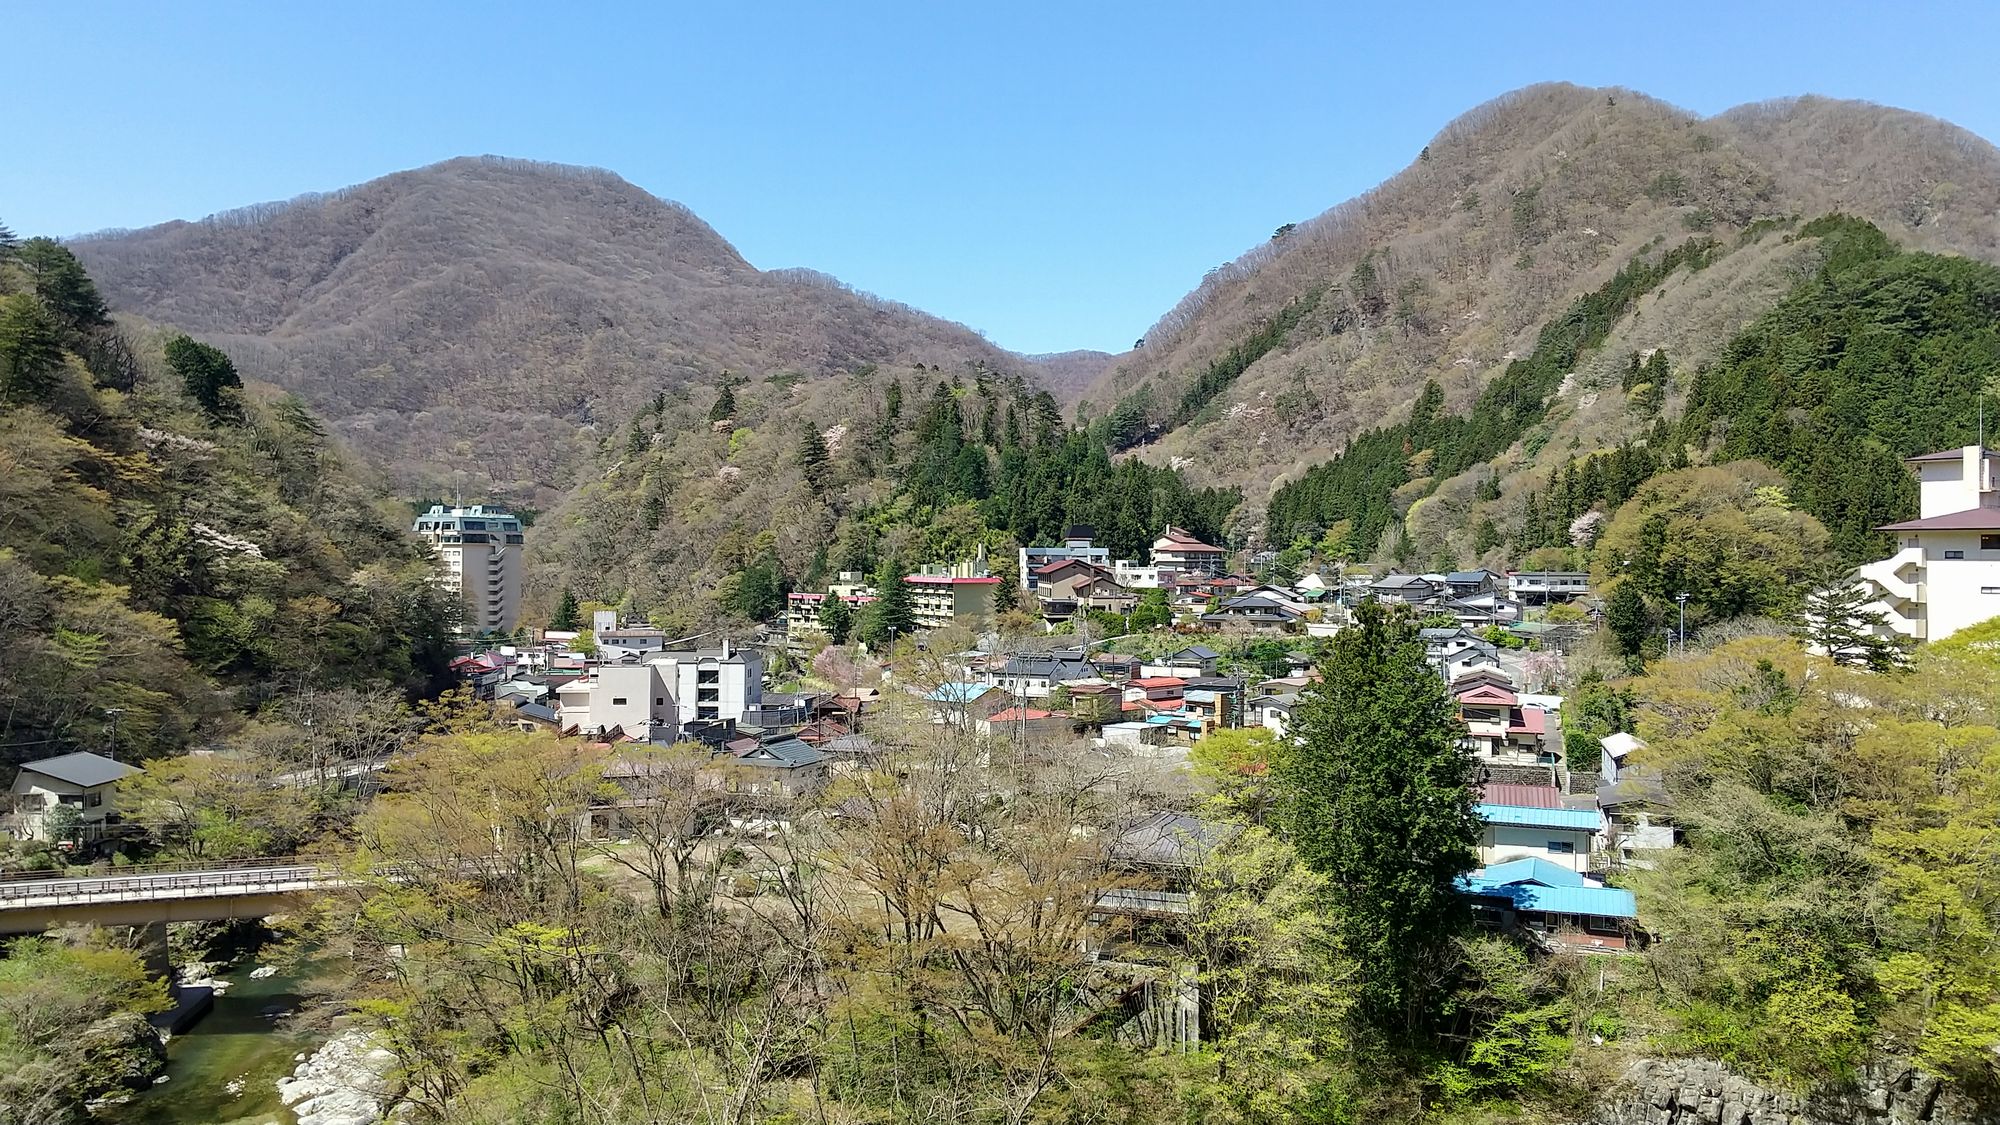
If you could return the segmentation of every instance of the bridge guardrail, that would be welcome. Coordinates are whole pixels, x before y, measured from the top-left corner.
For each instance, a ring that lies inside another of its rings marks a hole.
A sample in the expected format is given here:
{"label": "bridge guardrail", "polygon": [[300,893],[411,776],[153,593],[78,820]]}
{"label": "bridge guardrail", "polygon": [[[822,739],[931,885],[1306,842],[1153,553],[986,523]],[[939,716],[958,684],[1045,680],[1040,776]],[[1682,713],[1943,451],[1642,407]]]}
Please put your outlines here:
{"label": "bridge guardrail", "polygon": [[266,886],[322,880],[334,875],[337,869],[322,863],[273,864],[268,862],[260,865],[133,875],[122,874],[23,881],[0,883],[0,910],[15,902],[44,901],[70,902],[145,899],[169,892],[197,891],[206,888]]}

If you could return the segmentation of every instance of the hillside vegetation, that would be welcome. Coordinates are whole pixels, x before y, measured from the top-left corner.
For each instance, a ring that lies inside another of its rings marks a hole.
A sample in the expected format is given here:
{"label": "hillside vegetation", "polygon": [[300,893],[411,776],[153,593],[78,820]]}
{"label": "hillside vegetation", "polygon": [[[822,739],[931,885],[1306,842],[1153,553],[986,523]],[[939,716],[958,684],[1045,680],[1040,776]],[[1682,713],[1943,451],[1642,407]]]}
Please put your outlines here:
{"label": "hillside vegetation", "polygon": [[458,607],[436,592],[427,558],[400,525],[402,515],[349,473],[318,421],[296,397],[245,387],[226,356],[183,337],[114,327],[93,282],[65,248],[45,238],[0,247],[0,652],[0,765],[82,748],[134,761],[211,739],[236,724],[233,716],[309,690],[413,691],[434,685]]}
{"label": "hillside vegetation", "polygon": [[[495,158],[467,158],[393,175],[337,192],[142,230],[84,237],[73,245],[117,306],[185,330],[226,349],[245,370],[300,395],[358,450],[395,468],[397,486],[412,494],[449,493],[463,472],[466,489],[540,504],[549,501],[590,451],[592,427],[618,427],[655,395],[718,382],[725,373],[829,377],[875,363],[924,363],[959,372],[970,362],[1033,376],[1041,366],[991,345],[971,330],[853,290],[806,270],[759,271],[687,208],[658,199],[608,172]],[[1072,385],[1093,366],[1087,355],[1051,357],[1060,382]]]}
{"label": "hillside vegetation", "polygon": [[[2000,258],[2000,152],[1964,131],[1921,116],[1874,106],[1809,98],[1744,107],[1707,120],[1629,91],[1556,85],[1525,88],[1473,110],[1438,133],[1404,173],[1316,218],[1281,227],[1271,241],[1214,272],[1090,390],[1086,407],[1149,459],[1183,466],[1198,479],[1245,486],[1252,504],[1239,526],[1252,533],[1259,495],[1339,452],[1364,432],[1408,414],[1428,381],[1437,383],[1447,412],[1462,411],[1536,347],[1536,338],[1583,294],[1600,291],[1633,261],[1692,239],[1713,239],[1731,252],[1710,268],[1664,276],[1608,340],[1608,356],[1664,349],[1683,370],[1699,366],[1812,267],[1776,238],[1737,242],[1773,221],[1843,211],[1870,221],[1910,248]],[[1619,409],[1593,409],[1595,391],[1621,374],[1585,360],[1566,389],[1578,417],[1558,439],[1591,448],[1613,447],[1645,426]],[[1534,458],[1503,460],[1503,479]]]}

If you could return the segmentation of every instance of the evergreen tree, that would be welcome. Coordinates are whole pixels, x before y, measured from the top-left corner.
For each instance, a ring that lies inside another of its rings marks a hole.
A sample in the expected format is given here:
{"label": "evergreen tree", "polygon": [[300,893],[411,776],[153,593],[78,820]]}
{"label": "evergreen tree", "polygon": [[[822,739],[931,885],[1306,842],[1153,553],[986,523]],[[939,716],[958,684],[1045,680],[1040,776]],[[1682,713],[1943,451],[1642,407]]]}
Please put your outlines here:
{"label": "evergreen tree", "polygon": [[907,637],[916,630],[913,600],[914,591],[904,579],[905,573],[899,560],[892,556],[885,560],[876,576],[877,600],[872,604],[861,637],[872,646],[890,642],[892,637]]}
{"label": "evergreen tree", "polygon": [[1304,863],[1326,877],[1330,911],[1338,920],[1341,943],[1361,972],[1358,1002],[1367,1018],[1388,1032],[1412,1035],[1435,1020],[1446,994],[1447,965],[1456,940],[1471,924],[1470,907],[1454,886],[1457,878],[1476,864],[1481,824],[1474,808],[1472,759],[1460,744],[1464,728],[1442,681],[1428,663],[1415,618],[1406,608],[1387,609],[1370,603],[1357,609],[1354,624],[1334,636],[1323,682],[1310,689],[1299,711],[1298,741],[1273,761],[1273,780],[1283,825]]}
{"label": "evergreen tree", "polygon": [[4,259],[10,256],[19,246],[19,240],[13,231],[4,223],[0,221],[0,259]]}
{"label": "evergreen tree", "polygon": [[27,268],[32,277],[35,293],[55,318],[71,331],[81,331],[107,323],[107,309],[94,283],[80,263],[68,249],[51,238],[38,237],[27,240],[14,250],[12,256]]}
{"label": "evergreen tree", "polygon": [[59,330],[48,316],[40,301],[30,294],[22,293],[0,298],[0,401],[15,403],[40,399],[54,387],[62,362],[62,348]]}
{"label": "evergreen tree", "polygon": [[818,624],[834,644],[845,644],[852,627],[852,612],[844,599],[829,592],[822,602],[818,614]]}
{"label": "evergreen tree", "polygon": [[1838,664],[1868,668],[1873,671],[1886,671],[1902,666],[1903,652],[1881,634],[1887,631],[1886,614],[1869,608],[1869,594],[1862,585],[1837,580],[1808,594],[1795,622],[1799,638]]}
{"label": "evergreen tree", "polygon": [[777,615],[783,607],[785,594],[784,577],[775,557],[766,552],[739,572],[736,583],[728,602],[729,608],[744,619],[755,622],[766,621]]}
{"label": "evergreen tree", "polygon": [[581,627],[581,609],[579,601],[569,588],[564,588],[557,608],[548,625],[549,629],[561,631],[575,631]]}
{"label": "evergreen tree", "polygon": [[885,393],[885,416],[888,422],[892,425],[900,419],[904,396],[903,387],[899,379],[892,379]]}
{"label": "evergreen tree", "polygon": [[709,413],[710,422],[730,421],[735,417],[737,406],[733,388],[733,382],[725,375],[716,399]]}
{"label": "evergreen tree", "polygon": [[180,378],[187,394],[196,401],[211,418],[240,417],[240,404],[234,400],[242,385],[234,365],[227,355],[214,347],[198,342],[185,335],[173,337],[166,345],[166,358],[170,367]]}
{"label": "evergreen tree", "polygon": [[1607,623],[1620,653],[1635,658],[1641,654],[1652,627],[1652,616],[1635,580],[1627,579],[1619,584],[1607,607]]}
{"label": "evergreen tree", "polygon": [[798,461],[807,484],[816,490],[825,491],[831,480],[831,468],[829,451],[818,429],[809,420],[802,423],[802,432],[798,455]]}

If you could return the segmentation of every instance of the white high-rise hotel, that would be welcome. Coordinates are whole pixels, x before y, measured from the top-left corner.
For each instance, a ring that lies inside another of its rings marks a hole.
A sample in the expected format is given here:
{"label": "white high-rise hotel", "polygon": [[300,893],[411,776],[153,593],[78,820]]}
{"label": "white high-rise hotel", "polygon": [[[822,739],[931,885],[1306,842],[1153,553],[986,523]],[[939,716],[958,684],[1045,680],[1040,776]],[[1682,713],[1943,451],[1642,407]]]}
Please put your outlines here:
{"label": "white high-rise hotel", "polygon": [[470,632],[512,632],[519,617],[524,536],[521,521],[510,512],[480,505],[447,508],[436,504],[416,519],[414,531],[433,545],[439,561],[441,583],[459,594],[465,605],[465,627]]}
{"label": "white high-rise hotel", "polygon": [[1907,459],[1919,478],[1920,517],[1879,528],[1896,536],[1898,549],[1890,558],[1859,567],[1854,575],[1873,596],[1872,607],[1883,612],[1888,630],[1917,641],[1936,641],[2000,615],[2000,487],[2000,455],[1976,445]]}

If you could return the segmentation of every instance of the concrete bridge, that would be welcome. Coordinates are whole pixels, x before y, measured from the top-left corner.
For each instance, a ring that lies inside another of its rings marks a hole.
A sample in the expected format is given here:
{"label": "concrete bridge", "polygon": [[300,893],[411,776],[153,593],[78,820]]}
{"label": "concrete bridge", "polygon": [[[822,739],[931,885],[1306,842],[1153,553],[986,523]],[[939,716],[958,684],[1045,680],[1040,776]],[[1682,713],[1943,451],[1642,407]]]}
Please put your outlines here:
{"label": "concrete bridge", "polygon": [[327,863],[299,858],[267,858],[246,861],[136,866],[101,876],[45,878],[14,876],[0,879],[0,935],[35,933],[57,926],[76,924],[143,927],[165,922],[259,917],[297,909],[307,893],[349,885],[352,878]]}

